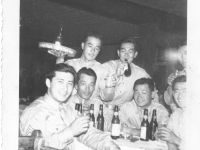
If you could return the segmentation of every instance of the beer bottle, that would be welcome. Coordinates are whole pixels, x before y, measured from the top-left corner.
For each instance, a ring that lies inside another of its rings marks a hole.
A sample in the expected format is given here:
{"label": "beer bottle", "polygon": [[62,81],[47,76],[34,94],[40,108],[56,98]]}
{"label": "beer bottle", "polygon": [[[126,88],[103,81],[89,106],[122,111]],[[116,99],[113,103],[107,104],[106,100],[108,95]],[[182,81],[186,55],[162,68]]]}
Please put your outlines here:
{"label": "beer bottle", "polygon": [[104,131],[104,123],[103,110],[103,106],[104,105],[100,104],[99,113],[97,119],[97,129]]}
{"label": "beer bottle", "polygon": [[130,64],[129,64],[127,59],[125,59],[125,60],[127,64],[126,63],[127,67],[127,70],[125,70],[124,74],[127,78],[128,77],[131,75],[131,69]]}
{"label": "beer bottle", "polygon": [[80,103],[79,106],[79,111],[81,115],[83,111],[82,108],[82,103]]}
{"label": "beer bottle", "polygon": [[118,106],[115,106],[114,111],[114,115],[112,119],[112,123],[111,136],[112,139],[116,139],[119,138],[120,134],[120,121],[118,113],[119,108],[118,110]]}
{"label": "beer bottle", "polygon": [[145,109],[144,112],[143,121],[141,123],[141,127],[140,140],[144,141],[148,141],[148,136],[149,130],[148,132],[149,128],[148,115],[148,109]]}
{"label": "beer bottle", "polygon": [[155,133],[157,129],[158,126],[156,116],[156,111],[154,108],[152,118],[150,124],[149,137],[149,139],[154,141],[155,139]]}
{"label": "beer bottle", "polygon": [[95,127],[95,123],[94,110],[94,104],[91,104],[90,107],[90,127]]}
{"label": "beer bottle", "polygon": [[80,104],[78,103],[76,103],[75,106],[75,110],[78,111],[79,111]]}

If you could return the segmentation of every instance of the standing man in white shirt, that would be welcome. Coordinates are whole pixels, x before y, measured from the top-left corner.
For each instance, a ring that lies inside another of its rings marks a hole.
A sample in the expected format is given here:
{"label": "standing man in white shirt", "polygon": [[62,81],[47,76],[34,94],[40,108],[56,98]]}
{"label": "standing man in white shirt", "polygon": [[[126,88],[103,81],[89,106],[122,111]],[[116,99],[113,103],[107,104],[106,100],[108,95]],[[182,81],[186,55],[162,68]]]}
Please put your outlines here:
{"label": "standing man in white shirt", "polygon": [[43,96],[39,98],[29,105],[24,111],[20,119],[20,129],[23,136],[30,136],[34,130],[40,130],[44,138],[44,146],[52,147],[57,149],[72,150],[76,149],[76,139],[82,143],[88,146],[93,149],[114,150],[121,150],[112,140],[108,135],[103,132],[92,127],[89,128],[89,116],[79,116],[75,114],[71,107],[64,104],[68,99],[71,94],[73,89],[76,82],[76,73],[73,67],[63,63],[55,65],[46,77],[47,93]]}
{"label": "standing man in white shirt", "polygon": [[[63,62],[73,66],[77,73],[81,68],[83,68],[84,67],[93,69],[97,75],[97,83],[95,89],[95,90],[93,93],[92,98],[98,96],[98,91],[101,84],[99,81],[106,76],[106,73],[100,63],[95,60],[99,53],[102,45],[102,37],[99,33],[95,32],[90,32],[85,36],[84,40],[81,44],[81,47],[83,51],[82,56],[79,58],[70,59],[64,62],[64,53],[58,54],[53,54],[58,57],[57,58],[56,63],[61,63]],[[72,92],[75,94],[76,92],[77,91]]]}
{"label": "standing man in white shirt", "polygon": [[[136,80],[141,78],[144,77],[150,77],[146,71],[133,63],[133,61],[137,56],[138,55],[137,44],[134,38],[130,37],[120,42],[120,47],[117,51],[119,58],[118,60],[112,60],[107,62],[101,65],[112,75],[112,76],[110,84],[101,89],[100,95],[102,100],[104,103],[106,114],[108,116],[110,116],[110,121],[112,120],[113,114],[114,105],[118,105],[120,107],[126,102],[132,101],[134,90],[133,92],[133,87]],[[124,76],[125,68],[127,69],[127,68],[128,63],[130,65],[131,75],[128,77]],[[108,129],[111,127],[107,127]]]}

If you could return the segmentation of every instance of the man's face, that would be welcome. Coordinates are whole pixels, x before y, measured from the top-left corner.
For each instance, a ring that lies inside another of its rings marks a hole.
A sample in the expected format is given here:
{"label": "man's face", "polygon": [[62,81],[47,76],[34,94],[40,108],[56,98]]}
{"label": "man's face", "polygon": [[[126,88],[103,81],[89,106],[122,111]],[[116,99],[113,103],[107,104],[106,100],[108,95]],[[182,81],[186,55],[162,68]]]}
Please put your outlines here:
{"label": "man's face", "polygon": [[123,63],[125,63],[125,59],[127,59],[129,63],[131,63],[137,55],[137,51],[135,49],[134,44],[130,43],[123,43],[121,46],[120,50],[118,50],[118,55],[120,59]]}
{"label": "man's face", "polygon": [[77,85],[77,92],[80,97],[84,99],[89,100],[89,99],[92,95],[95,88],[95,77],[84,74],[82,74],[81,73],[80,78]]}
{"label": "man's face", "polygon": [[174,98],[176,102],[180,108],[185,108],[186,106],[185,102],[186,104],[186,82],[177,82],[174,87],[173,94]]}
{"label": "man's face", "polygon": [[148,108],[150,106],[152,98],[152,93],[154,93],[150,90],[148,85],[146,84],[142,84],[140,85],[136,85],[136,87],[134,89],[134,99],[137,105],[143,109]]}
{"label": "man's face", "polygon": [[187,46],[186,45],[181,47],[180,48],[178,51],[178,58],[179,62],[183,65],[184,68],[186,68],[187,62]]}
{"label": "man's face", "polygon": [[93,37],[88,37],[86,42],[81,45],[83,50],[83,54],[82,54],[85,58],[86,60],[90,61],[95,60],[97,56],[100,51],[101,44],[101,40],[97,38]]}
{"label": "man's face", "polygon": [[71,73],[61,72],[55,72],[55,77],[53,77],[51,81],[48,79],[46,79],[46,84],[48,88],[48,93],[54,100],[58,102],[62,102],[66,101],[71,94],[74,87],[73,81],[74,83],[74,78],[72,74]]}

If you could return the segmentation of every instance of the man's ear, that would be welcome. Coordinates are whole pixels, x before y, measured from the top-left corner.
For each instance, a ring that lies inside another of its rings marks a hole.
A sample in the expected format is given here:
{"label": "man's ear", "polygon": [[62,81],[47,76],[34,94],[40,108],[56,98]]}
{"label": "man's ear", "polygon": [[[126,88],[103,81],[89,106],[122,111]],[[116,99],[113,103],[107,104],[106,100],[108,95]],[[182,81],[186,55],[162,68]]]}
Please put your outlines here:
{"label": "man's ear", "polygon": [[120,52],[118,49],[117,51],[118,57]]}
{"label": "man's ear", "polygon": [[82,41],[81,48],[84,49],[84,45],[85,45]]}
{"label": "man's ear", "polygon": [[77,91],[78,89],[78,87],[76,83],[74,87]]}
{"label": "man's ear", "polygon": [[136,50],[134,57],[135,59],[137,57],[138,53]]}
{"label": "man's ear", "polygon": [[50,79],[46,79],[46,85],[49,89],[50,87]]}
{"label": "man's ear", "polygon": [[156,92],[154,91],[152,91],[151,98],[154,99],[156,95]]}

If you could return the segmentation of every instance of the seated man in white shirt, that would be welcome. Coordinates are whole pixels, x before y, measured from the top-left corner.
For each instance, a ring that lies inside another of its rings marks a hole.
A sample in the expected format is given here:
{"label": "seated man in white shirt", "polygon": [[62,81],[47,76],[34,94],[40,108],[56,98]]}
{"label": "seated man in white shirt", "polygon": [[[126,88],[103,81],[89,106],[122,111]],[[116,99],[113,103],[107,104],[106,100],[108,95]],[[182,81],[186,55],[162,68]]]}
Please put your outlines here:
{"label": "seated man in white shirt", "polygon": [[184,121],[185,115],[184,113],[186,109],[186,76],[184,75],[180,76],[177,76],[179,77],[175,78],[172,84],[173,96],[179,108],[176,109],[170,117],[167,127],[168,128],[164,127],[158,129],[158,138],[163,139],[161,140],[167,141],[169,149],[182,149],[180,150],[184,149],[185,138],[184,137]]}
{"label": "seated man in white shirt", "polygon": [[76,139],[82,143],[88,146],[93,149],[116,150],[120,149],[112,140],[108,135],[103,132],[92,127],[89,128],[89,116],[80,116],[76,115],[70,106],[64,105],[64,102],[68,99],[71,94],[73,89],[76,82],[76,73],[73,67],[66,64],[61,63],[55,65],[50,72],[46,77],[47,93],[30,104],[24,111],[20,119],[20,129],[23,136],[30,136],[34,130],[40,130],[45,141],[44,146],[52,147],[58,149],[67,149],[74,150],[76,147]]}
{"label": "seated man in white shirt", "polygon": [[83,112],[84,111],[89,113],[90,105],[93,104],[92,101],[91,97],[95,89],[96,82],[97,78],[96,73],[90,68],[88,68],[84,67],[80,69],[77,74],[77,85],[75,85],[76,90],[77,88],[77,92],[76,94],[71,96],[67,102],[66,104],[69,105],[75,110],[75,107],[76,103],[82,104],[83,108]]}
{"label": "seated man in white shirt", "polygon": [[135,81],[133,89],[134,90],[134,94],[133,95],[134,99],[133,101],[124,103],[120,109],[119,114],[120,120],[123,126],[123,132],[127,133],[130,135],[135,135],[139,136],[140,135],[141,121],[142,123],[144,109],[148,109],[148,121],[150,122],[152,117],[153,111],[153,109],[155,109],[157,114],[157,122],[160,123],[158,122],[168,121],[169,117],[168,111],[166,110],[164,106],[152,100],[154,96],[155,92],[154,89],[155,89],[153,80],[149,78],[142,78]]}
{"label": "seated man in white shirt", "polygon": [[[75,107],[76,103],[82,104],[84,114],[85,113],[89,113],[90,105],[93,104],[94,104],[94,115],[97,120],[98,113],[99,111],[99,107],[101,103],[99,103],[99,99],[93,98],[90,97],[92,96],[94,89],[95,91],[95,86],[97,78],[97,76],[95,72],[90,68],[88,68],[84,67],[80,69],[77,74],[77,85],[74,87],[77,89],[77,93],[76,94],[71,96],[67,102],[66,104],[72,107],[75,112]],[[104,113],[105,123],[105,128],[107,125],[107,119],[105,114]],[[106,128],[105,129],[106,131]]]}

